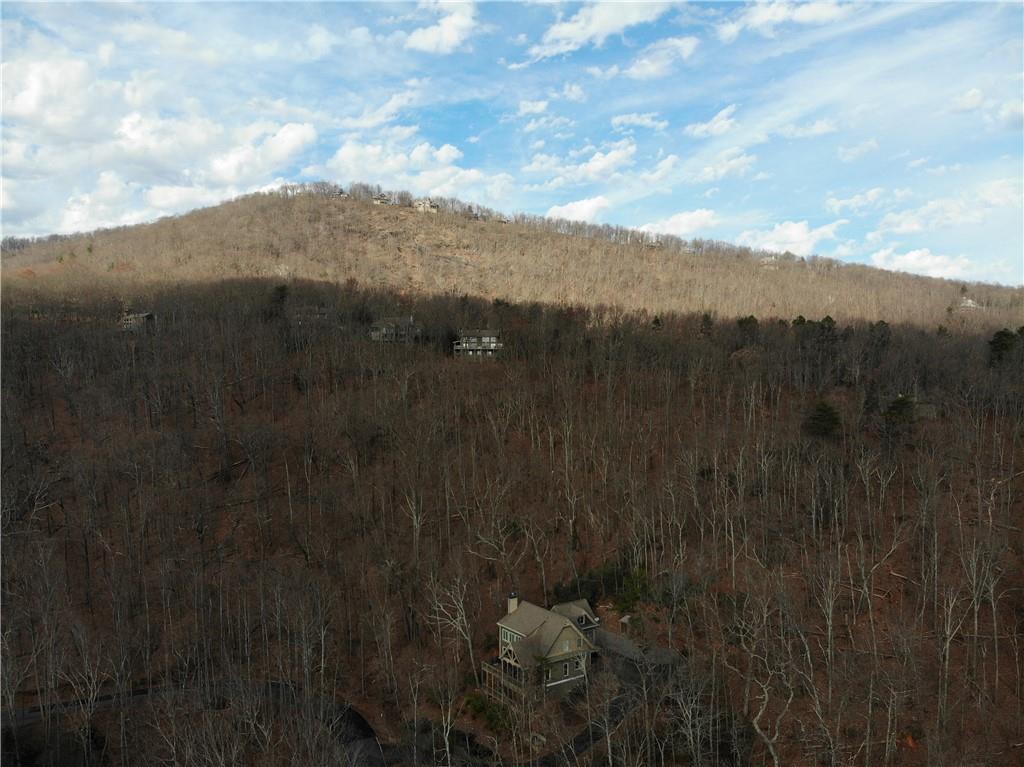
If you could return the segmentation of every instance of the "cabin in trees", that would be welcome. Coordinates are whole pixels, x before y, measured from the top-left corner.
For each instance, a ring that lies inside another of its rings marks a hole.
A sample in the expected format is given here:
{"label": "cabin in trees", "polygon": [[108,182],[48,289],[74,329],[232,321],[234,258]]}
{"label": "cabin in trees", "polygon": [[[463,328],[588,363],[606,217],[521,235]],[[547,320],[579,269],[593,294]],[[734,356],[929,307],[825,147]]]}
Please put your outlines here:
{"label": "cabin in trees", "polygon": [[121,311],[120,324],[122,331],[129,332],[151,332],[155,329],[156,317],[152,312],[134,312],[126,308]]}
{"label": "cabin in trees", "polygon": [[453,351],[456,356],[489,357],[497,356],[503,348],[503,344],[501,340],[501,334],[499,330],[480,329],[460,329],[458,338],[453,345]]}
{"label": "cabin in trees", "polygon": [[484,692],[501,703],[520,705],[544,695],[562,696],[586,681],[592,660],[597,651],[595,636],[599,620],[586,599],[557,604],[548,610],[519,598],[514,591],[508,598],[507,614],[497,622],[499,643],[497,656],[483,664]]}
{"label": "cabin in trees", "polygon": [[414,209],[420,212],[436,213],[439,211],[439,207],[438,203],[431,199],[427,198],[422,198],[414,201],[413,205]]}
{"label": "cabin in trees", "polygon": [[373,196],[372,201],[374,205],[390,205],[394,204],[392,196],[388,194],[384,193],[378,193]]}
{"label": "cabin in trees", "polygon": [[373,323],[369,333],[371,340],[386,343],[410,343],[419,339],[422,333],[422,326],[414,320],[413,316],[395,317],[383,318]]}

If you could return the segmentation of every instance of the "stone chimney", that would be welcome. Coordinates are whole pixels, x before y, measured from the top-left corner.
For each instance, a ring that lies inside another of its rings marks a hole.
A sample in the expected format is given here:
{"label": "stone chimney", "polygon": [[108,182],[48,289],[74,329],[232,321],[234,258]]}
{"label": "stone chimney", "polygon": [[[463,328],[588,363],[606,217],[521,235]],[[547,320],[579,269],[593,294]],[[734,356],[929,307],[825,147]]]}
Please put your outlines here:
{"label": "stone chimney", "polygon": [[509,594],[507,608],[507,613],[511,614],[518,608],[519,602],[518,593],[515,591],[513,591]]}

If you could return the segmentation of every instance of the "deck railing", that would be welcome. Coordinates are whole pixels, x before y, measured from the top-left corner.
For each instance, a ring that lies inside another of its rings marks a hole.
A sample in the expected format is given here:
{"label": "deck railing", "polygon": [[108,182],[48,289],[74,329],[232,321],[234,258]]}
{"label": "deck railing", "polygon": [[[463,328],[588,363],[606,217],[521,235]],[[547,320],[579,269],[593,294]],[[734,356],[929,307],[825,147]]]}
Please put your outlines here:
{"label": "deck railing", "polygon": [[499,702],[511,705],[521,705],[532,697],[533,690],[521,680],[503,669],[501,665],[484,661],[482,667],[484,678],[484,692],[491,697]]}

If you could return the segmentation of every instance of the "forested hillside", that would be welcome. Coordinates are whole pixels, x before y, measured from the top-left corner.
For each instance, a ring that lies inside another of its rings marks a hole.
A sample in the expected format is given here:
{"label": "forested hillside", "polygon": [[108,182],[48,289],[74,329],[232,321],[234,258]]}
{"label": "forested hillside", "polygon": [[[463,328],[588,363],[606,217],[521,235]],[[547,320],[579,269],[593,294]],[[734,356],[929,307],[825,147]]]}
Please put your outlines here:
{"label": "forested hillside", "polygon": [[[343,200],[259,197],[145,227],[39,245],[12,258],[36,262],[4,298],[2,333],[3,695],[5,764],[343,764],[350,754],[338,739],[339,708],[351,704],[373,725],[392,764],[510,764],[547,752],[555,763],[660,765],[1014,765],[1024,752],[1024,331],[936,327],[960,286],[891,275],[872,306],[859,305],[883,276],[871,271],[796,264],[767,273],[740,255],[701,257],[440,214],[411,237],[428,215]],[[501,709],[475,695],[479,664],[496,646],[495,623],[511,588],[538,603],[588,596],[608,627],[630,613],[637,642],[678,649],[682,663],[631,690],[600,669],[584,694],[525,713]],[[152,334],[119,332],[115,291],[73,302],[24,293],[31,281],[87,273],[101,282],[107,263],[118,276],[134,275],[158,321]],[[450,341],[459,326],[501,328],[507,349],[497,361],[452,358]],[[274,279],[171,286],[171,280],[250,272],[258,265],[359,280],[345,284]],[[652,312],[492,300],[492,295],[605,299],[619,279],[636,287],[619,305],[651,304]],[[425,328],[419,344],[382,346],[366,338],[374,318],[412,313]],[[474,298],[371,289],[366,282],[431,289],[446,258]],[[662,310],[713,306],[728,274],[737,278],[736,295],[713,315]],[[574,757],[562,749],[587,721],[597,729],[593,747]],[[1019,293],[991,289],[992,317],[1012,315]],[[844,319],[884,309],[921,325]],[[807,276],[800,296],[782,289],[796,272]],[[41,705],[35,721],[15,729],[17,714]],[[680,275],[706,290],[696,299]]]}
{"label": "forested hillside", "polygon": [[345,281],[353,278],[361,285],[423,294],[454,293],[513,301],[598,305],[655,312],[710,313],[719,317],[832,317],[838,321],[875,320],[986,331],[1024,322],[1024,290],[969,284],[895,273],[818,258],[800,259],[788,254],[768,254],[713,241],[659,238],[632,230],[520,216],[503,224],[501,215],[445,199],[438,214],[419,212],[408,206],[408,194],[395,194],[396,205],[371,205],[369,188],[355,184],[349,198],[338,198],[328,184],[247,197],[155,223],[43,241],[28,246],[8,240],[3,263],[5,285],[32,295],[74,295],[85,286],[128,301],[168,284],[252,277]]}

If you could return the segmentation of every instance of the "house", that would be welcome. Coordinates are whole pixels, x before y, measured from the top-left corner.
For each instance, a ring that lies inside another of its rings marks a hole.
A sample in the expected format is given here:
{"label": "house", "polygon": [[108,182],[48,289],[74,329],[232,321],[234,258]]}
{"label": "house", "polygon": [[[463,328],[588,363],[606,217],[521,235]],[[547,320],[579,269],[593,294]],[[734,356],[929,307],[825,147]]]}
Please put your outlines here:
{"label": "house", "polygon": [[506,615],[497,622],[499,641],[497,656],[483,664],[484,692],[497,701],[518,706],[540,697],[552,695],[560,697],[586,681],[597,647],[594,639],[600,621],[586,599],[558,604],[547,610],[527,601],[521,600],[514,591],[508,598]]}
{"label": "house", "polygon": [[422,326],[414,320],[414,316],[396,317],[383,318],[375,322],[371,326],[369,333],[371,340],[386,343],[393,343],[400,342],[409,343],[419,339],[422,333]]}
{"label": "house", "polygon": [[384,193],[380,193],[373,196],[372,201],[374,205],[392,205],[393,203],[392,197],[389,195]]}
{"label": "house", "polygon": [[414,201],[413,206],[415,210],[422,212],[437,213],[439,210],[439,204],[428,198],[422,198]]}
{"label": "house", "polygon": [[965,296],[960,299],[957,308],[961,311],[973,311],[982,307],[979,303],[969,297]]}
{"label": "house", "polygon": [[156,316],[151,312],[133,312],[126,308],[122,310],[120,321],[122,331],[131,332],[152,332],[155,328]]}
{"label": "house", "polygon": [[460,329],[458,338],[453,345],[453,351],[456,356],[491,357],[498,355],[503,348],[499,330],[479,329]]}
{"label": "house", "polygon": [[291,321],[298,326],[312,326],[329,324],[333,319],[332,314],[325,306],[300,306],[291,310],[289,316]]}

